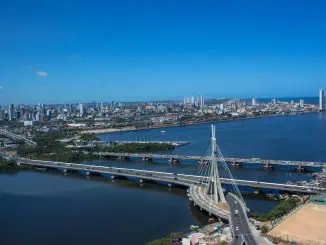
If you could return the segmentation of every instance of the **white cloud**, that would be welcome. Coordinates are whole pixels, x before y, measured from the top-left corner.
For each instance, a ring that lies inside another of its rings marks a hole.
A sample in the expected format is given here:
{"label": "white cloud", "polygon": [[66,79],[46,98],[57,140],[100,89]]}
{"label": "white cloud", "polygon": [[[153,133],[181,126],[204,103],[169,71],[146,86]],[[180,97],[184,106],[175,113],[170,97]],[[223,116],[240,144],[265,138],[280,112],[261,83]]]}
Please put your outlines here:
{"label": "white cloud", "polygon": [[49,76],[48,75],[48,73],[44,71],[36,71],[36,75],[42,78],[45,77]]}
{"label": "white cloud", "polygon": [[0,90],[3,89],[5,88],[2,86],[0,86]]}

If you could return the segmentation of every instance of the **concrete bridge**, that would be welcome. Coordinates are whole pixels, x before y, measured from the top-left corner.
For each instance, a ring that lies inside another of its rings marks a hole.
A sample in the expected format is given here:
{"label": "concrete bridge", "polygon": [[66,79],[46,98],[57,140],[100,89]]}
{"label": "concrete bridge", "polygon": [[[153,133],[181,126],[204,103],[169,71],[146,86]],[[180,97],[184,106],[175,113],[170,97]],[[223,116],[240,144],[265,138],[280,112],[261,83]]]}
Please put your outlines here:
{"label": "concrete bridge", "polygon": [[[326,167],[326,163],[322,162],[293,161],[279,160],[271,160],[256,158],[244,158],[224,157],[225,161],[230,163],[234,166],[238,166],[245,163],[248,164],[262,164],[266,168],[270,168],[274,166],[292,166],[299,170],[304,170],[305,167],[311,167],[322,168]],[[172,163],[178,163],[182,160],[189,160],[198,161],[205,164],[205,160],[202,156],[182,155],[157,154],[147,153],[127,153],[105,152],[99,152],[95,154],[105,157],[105,156],[110,157],[115,157],[121,159],[135,158],[142,159],[148,161],[155,159],[166,159]]]}
{"label": "concrete bridge", "polygon": [[[70,163],[36,160],[32,160],[23,158],[16,159],[18,165],[27,165],[37,167],[60,169],[64,172],[73,171],[80,171],[85,172],[86,175],[101,174],[108,174],[112,176],[112,178],[121,177],[133,177],[138,178],[141,182],[146,180],[161,181],[170,184],[175,184],[188,187],[192,185],[196,185],[204,178],[209,178],[204,176],[180,174],[174,173],[163,172],[143,170],[111,167],[104,166]],[[239,186],[244,186],[256,188],[280,190],[286,192],[310,194],[318,194],[326,192],[326,188],[306,186],[302,186],[290,184],[276,183],[246,180],[234,179],[235,183]],[[232,179],[220,178],[222,184],[232,184]]]}
{"label": "concrete bridge", "polygon": [[[153,181],[167,183],[169,186],[174,185],[180,185],[188,188],[188,192],[189,200],[196,206],[221,220],[229,222],[233,237],[233,245],[241,244],[254,245],[258,244],[251,233],[245,207],[241,200],[231,193],[226,196],[227,202],[227,207],[218,206],[222,204],[216,204],[205,192],[201,191],[202,186],[200,184],[203,178],[210,178],[207,176],[189,175],[173,173],[121,168],[101,166],[60,162],[36,160],[32,160],[23,158],[16,159],[18,165],[29,165],[27,166],[46,168],[59,169],[65,172],[72,171],[84,173],[86,175],[99,175],[106,174],[110,175],[112,179],[117,178],[129,178],[138,179],[141,183],[145,181]],[[220,178],[221,183],[232,185],[233,180],[238,186],[248,186],[256,188],[261,188],[274,189],[297,193],[326,193],[326,188],[310,187],[285,184],[274,183],[232,179]],[[234,211],[239,209],[239,212]]]}
{"label": "concrete bridge", "polygon": [[12,133],[8,131],[1,129],[0,130],[0,135],[3,135],[15,141],[22,141],[31,146],[36,146],[36,142],[33,141],[25,137],[15,134]]}

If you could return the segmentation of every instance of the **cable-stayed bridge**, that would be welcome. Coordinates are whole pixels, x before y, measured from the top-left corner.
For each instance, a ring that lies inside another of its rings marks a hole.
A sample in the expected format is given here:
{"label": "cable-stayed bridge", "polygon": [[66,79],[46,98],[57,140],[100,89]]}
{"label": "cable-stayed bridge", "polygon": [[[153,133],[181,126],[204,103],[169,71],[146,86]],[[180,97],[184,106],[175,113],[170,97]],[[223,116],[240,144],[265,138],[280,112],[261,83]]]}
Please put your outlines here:
{"label": "cable-stayed bridge", "polygon": [[[83,173],[86,175],[109,175],[113,178],[129,178],[137,179],[141,182],[148,181],[153,181],[166,183],[170,185],[179,185],[187,187],[189,199],[194,205],[224,221],[229,221],[233,237],[233,244],[242,244],[253,245],[258,244],[255,240],[252,234],[247,216],[247,208],[244,200],[239,190],[238,186],[247,186],[255,188],[277,189],[288,192],[303,193],[324,193],[326,189],[323,188],[283,184],[234,179],[231,173],[219,147],[216,143],[215,132],[215,127],[212,125],[212,133],[211,144],[206,153],[200,160],[206,164],[200,164],[195,173],[191,175],[153,171],[134,169],[91,165],[38,160],[34,160],[23,158],[16,158],[17,164],[38,167],[59,169],[65,172],[73,171]],[[226,196],[221,184],[227,185],[229,191]],[[148,154],[144,156],[164,156],[166,159],[172,155],[160,155]],[[125,156],[134,156],[127,152]],[[220,177],[222,171],[224,178]]]}

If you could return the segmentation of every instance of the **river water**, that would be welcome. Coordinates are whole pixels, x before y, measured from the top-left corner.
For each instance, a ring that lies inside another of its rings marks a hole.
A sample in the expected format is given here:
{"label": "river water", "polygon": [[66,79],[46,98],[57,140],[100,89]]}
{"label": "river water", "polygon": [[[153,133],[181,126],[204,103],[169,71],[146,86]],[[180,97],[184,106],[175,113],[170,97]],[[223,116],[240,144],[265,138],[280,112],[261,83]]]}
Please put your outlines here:
{"label": "river water", "polygon": [[[28,172],[9,174],[0,174],[0,244],[81,244],[143,244],[147,241],[166,235],[174,231],[188,231],[190,225],[200,225],[206,223],[208,217],[197,209],[191,206],[183,189],[173,188],[147,183],[140,187],[139,183],[120,180],[111,181],[102,177],[92,177],[88,179],[84,176],[70,173],[66,176],[59,172]],[[326,161],[324,138],[326,131],[326,119],[324,114],[314,113],[291,117],[276,117],[220,123],[215,124],[217,129],[217,140],[225,156],[244,157],[256,157],[274,159],[318,161]],[[209,145],[210,133],[209,123],[184,127],[166,128],[164,133],[159,129],[108,134],[99,136],[103,140],[171,140],[190,141],[189,145],[177,148],[170,153],[181,154],[204,155]],[[283,169],[275,169],[268,171],[257,167],[230,168],[235,178],[265,181],[281,182],[311,179],[311,175]],[[110,161],[102,160],[101,164],[113,166],[138,168],[143,169],[154,169],[158,171],[171,171],[183,173],[193,173],[197,170],[194,162],[184,162],[179,165],[169,165],[165,160],[152,163],[145,163],[141,161]],[[258,200],[250,196],[245,196],[249,207],[253,211],[266,212],[278,203],[275,202]]]}

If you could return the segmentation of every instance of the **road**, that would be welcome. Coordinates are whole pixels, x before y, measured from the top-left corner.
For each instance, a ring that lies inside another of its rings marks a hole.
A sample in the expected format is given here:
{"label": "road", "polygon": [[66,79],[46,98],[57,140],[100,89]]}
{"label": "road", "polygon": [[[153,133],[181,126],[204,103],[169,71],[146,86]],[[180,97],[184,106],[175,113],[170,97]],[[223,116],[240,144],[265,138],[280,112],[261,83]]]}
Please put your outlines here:
{"label": "road", "polygon": [[[250,228],[249,223],[246,212],[242,206],[239,200],[235,198],[232,194],[227,194],[226,199],[229,205],[230,209],[230,216],[233,233],[233,240],[232,245],[244,245],[242,244],[251,245],[258,245],[258,244],[255,240]],[[238,214],[236,214],[236,210],[238,210]],[[237,229],[238,226],[238,231]]]}
{"label": "road", "polygon": [[[91,165],[70,163],[58,162],[50,161],[34,160],[22,158],[15,159],[18,163],[30,165],[40,167],[44,167],[57,168],[67,170],[82,170],[87,171],[91,174],[92,173],[106,173],[113,174],[118,176],[133,177],[140,177],[144,179],[155,180],[160,180],[165,181],[171,183],[175,183],[186,186],[190,186],[193,184],[197,184],[199,180],[202,180],[203,176],[189,175],[173,173],[153,171],[149,171],[137,169],[132,169],[111,167]],[[280,183],[261,182],[255,181],[244,180],[234,179],[235,183],[239,186],[245,186],[257,188],[261,188],[281,190],[289,192],[300,193],[318,194],[326,192],[326,188],[292,185]],[[220,178],[222,184],[231,184],[233,180],[224,178]]]}

